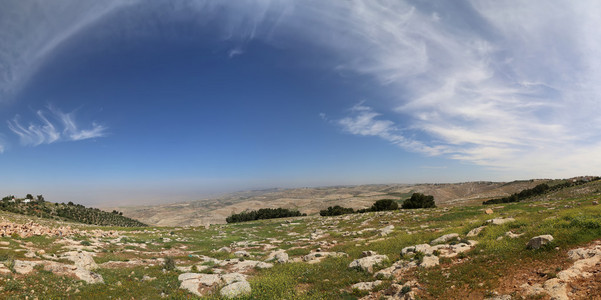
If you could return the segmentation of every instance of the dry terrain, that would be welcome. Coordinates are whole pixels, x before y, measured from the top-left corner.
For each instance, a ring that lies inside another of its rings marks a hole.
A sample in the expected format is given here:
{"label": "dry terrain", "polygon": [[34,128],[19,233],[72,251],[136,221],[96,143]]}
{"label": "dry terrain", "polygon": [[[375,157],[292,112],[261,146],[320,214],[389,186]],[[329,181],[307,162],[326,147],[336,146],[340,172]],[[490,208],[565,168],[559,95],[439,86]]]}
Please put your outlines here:
{"label": "dry terrain", "polygon": [[504,182],[473,182],[450,184],[418,184],[414,185],[400,184],[344,186],[312,188],[278,189],[232,193],[218,198],[180,203],[151,206],[115,207],[103,208],[108,211],[115,209],[122,212],[127,216],[155,226],[182,226],[186,225],[197,226],[208,224],[223,224],[227,216],[247,210],[255,210],[261,208],[275,208],[279,207],[298,210],[309,215],[313,215],[330,206],[338,205],[357,209],[370,207],[374,201],[381,199],[394,199],[400,201],[410,197],[412,193],[417,192],[434,196],[437,205],[441,207],[478,204],[487,199],[506,196],[524,189],[531,188],[540,183],[550,181],[541,179],[535,180]]}

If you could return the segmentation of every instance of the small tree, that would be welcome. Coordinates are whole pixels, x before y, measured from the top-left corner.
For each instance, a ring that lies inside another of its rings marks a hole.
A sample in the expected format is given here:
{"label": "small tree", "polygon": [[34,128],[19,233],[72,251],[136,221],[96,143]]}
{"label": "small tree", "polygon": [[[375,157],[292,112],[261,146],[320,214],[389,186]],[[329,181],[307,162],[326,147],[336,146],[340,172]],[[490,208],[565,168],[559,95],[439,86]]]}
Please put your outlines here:
{"label": "small tree", "polygon": [[407,199],[403,202],[402,207],[404,209],[429,208],[435,208],[436,206],[434,201],[434,197],[430,195],[426,195],[419,193],[415,193],[410,197],[412,198]]}
{"label": "small tree", "polygon": [[27,194],[25,198],[31,200],[33,200],[34,199],[32,194]]}
{"label": "small tree", "polygon": [[44,195],[37,195],[37,201],[42,202],[46,201],[45,200],[43,196]]}

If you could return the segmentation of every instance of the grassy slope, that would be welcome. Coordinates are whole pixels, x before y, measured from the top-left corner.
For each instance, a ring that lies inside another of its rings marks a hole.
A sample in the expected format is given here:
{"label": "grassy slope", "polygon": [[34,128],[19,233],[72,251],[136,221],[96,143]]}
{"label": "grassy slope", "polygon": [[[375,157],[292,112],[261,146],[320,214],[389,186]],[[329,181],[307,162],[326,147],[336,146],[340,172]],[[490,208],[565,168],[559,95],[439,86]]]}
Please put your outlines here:
{"label": "grassy slope", "polygon": [[[296,219],[299,225],[281,227],[282,220],[268,220],[237,224],[213,226],[209,228],[148,228],[144,231],[125,231],[126,242],[123,246],[106,245],[95,259],[99,263],[111,260],[129,260],[142,257],[149,259],[162,256],[158,252],[168,249],[181,249],[189,252],[173,256],[179,265],[189,265],[199,261],[186,253],[202,254],[223,259],[232,256],[228,254],[217,254],[210,251],[237,241],[250,241],[260,244],[278,239],[282,243],[270,242],[288,251],[291,256],[303,255],[316,248],[329,248],[303,239],[315,229],[323,229],[330,236],[319,240],[336,240],[337,244],[327,251],[345,251],[350,257],[325,260],[321,263],[311,265],[303,263],[277,264],[272,269],[256,270],[249,280],[253,289],[252,299],[354,299],[348,286],[357,282],[374,280],[371,275],[347,267],[352,260],[359,257],[362,250],[373,250],[386,255],[394,261],[401,259],[399,253],[403,247],[427,242],[443,234],[455,232],[463,236],[471,229],[479,226],[492,217],[514,217],[518,221],[500,226],[490,226],[477,238],[480,243],[463,258],[441,259],[441,266],[416,271],[405,279],[417,279],[423,287],[418,294],[423,299],[457,299],[471,297],[477,299],[490,295],[492,291],[511,293],[519,291],[513,287],[522,284],[521,274],[536,270],[551,275],[569,265],[565,256],[566,250],[601,238],[601,206],[592,206],[591,202],[601,197],[601,183],[594,183],[563,190],[531,201],[495,206],[493,216],[483,214],[484,206],[477,206],[355,215],[348,221],[344,216],[327,218],[309,217]],[[102,299],[110,297],[156,299],[162,293],[173,299],[197,299],[179,288],[178,271],[163,272],[161,266],[98,270],[105,279],[106,285],[87,285],[71,279],[40,272],[26,277],[15,275],[0,278],[0,285],[5,287],[0,293],[0,298],[22,298],[43,295],[47,298]],[[55,246],[53,238],[36,237],[25,239],[3,237],[0,241],[9,241],[11,250],[30,241],[51,253],[65,251]],[[370,231],[358,236],[344,236],[342,232],[371,227],[380,228],[388,224],[396,225],[394,232],[382,240]],[[532,236],[549,233],[555,237],[552,247],[534,251],[525,249],[526,243]],[[509,230],[525,235],[516,239],[496,239]],[[23,252],[2,249],[4,255],[23,256]],[[257,249],[251,252],[261,260],[268,252]],[[152,281],[140,280],[145,275],[158,278]],[[288,232],[296,232],[300,236],[289,236]],[[162,237],[169,237],[172,241],[165,242]],[[392,283],[387,280],[381,289]],[[7,217],[15,217],[10,214],[2,214]]]}

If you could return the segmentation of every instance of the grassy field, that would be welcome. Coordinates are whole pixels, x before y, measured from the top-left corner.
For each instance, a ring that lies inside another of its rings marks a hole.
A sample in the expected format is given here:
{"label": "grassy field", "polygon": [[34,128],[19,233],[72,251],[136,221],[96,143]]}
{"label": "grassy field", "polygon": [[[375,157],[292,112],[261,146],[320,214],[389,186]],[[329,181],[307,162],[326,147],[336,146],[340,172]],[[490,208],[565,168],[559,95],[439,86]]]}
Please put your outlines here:
{"label": "grassy field", "polygon": [[[179,275],[188,272],[210,274],[231,271],[225,262],[243,260],[264,261],[273,250],[284,249],[289,256],[289,263],[273,263],[273,267],[264,269],[251,268],[244,271],[252,289],[251,294],[239,299],[356,299],[365,296],[379,299],[391,285],[415,280],[420,284],[413,290],[419,299],[480,299],[492,296],[496,293],[510,295],[515,299],[534,297],[524,295],[520,287],[525,282],[543,282],[571,265],[566,254],[568,250],[601,239],[601,206],[591,204],[601,198],[600,183],[592,183],[545,195],[530,201],[492,206],[494,213],[490,215],[483,213],[489,206],[476,206],[369,213],[330,217],[314,216],[202,227],[177,227],[113,228],[70,224],[82,230],[117,230],[117,236],[101,237],[81,235],[60,238],[44,236],[21,238],[17,236],[1,237],[0,262],[9,267],[17,260],[43,260],[72,263],[63,257],[65,252],[74,250],[92,253],[98,268],[93,271],[103,276],[104,283],[88,284],[71,276],[61,276],[37,267],[28,274],[8,273],[0,276],[0,298],[12,299],[221,299],[215,286],[201,298],[180,287]],[[440,265],[430,268],[415,268],[399,278],[386,279],[371,291],[351,290],[352,283],[375,281],[374,274],[348,267],[349,263],[361,256],[362,251],[370,250],[387,256],[389,260],[376,266],[376,271],[401,260],[412,260],[399,254],[404,247],[428,242],[447,233],[458,233],[463,240],[470,230],[486,224],[487,220],[500,217],[516,219],[503,225],[488,225],[478,236],[469,238],[479,242],[472,250],[450,258],[440,257]],[[318,250],[325,252],[343,252],[348,256],[325,258],[317,263],[306,263],[301,257]],[[533,236],[549,234],[555,238],[551,244],[537,250],[526,249],[526,244]],[[30,220],[50,227],[60,225],[54,221],[2,213],[4,221],[23,222]],[[379,229],[394,224],[392,233],[381,237]],[[250,257],[239,258],[233,253],[238,250],[248,251]],[[505,236],[510,231],[522,236],[515,238]],[[229,247],[231,251],[216,252],[223,247]],[[167,263],[167,259],[175,261],[175,268]]]}

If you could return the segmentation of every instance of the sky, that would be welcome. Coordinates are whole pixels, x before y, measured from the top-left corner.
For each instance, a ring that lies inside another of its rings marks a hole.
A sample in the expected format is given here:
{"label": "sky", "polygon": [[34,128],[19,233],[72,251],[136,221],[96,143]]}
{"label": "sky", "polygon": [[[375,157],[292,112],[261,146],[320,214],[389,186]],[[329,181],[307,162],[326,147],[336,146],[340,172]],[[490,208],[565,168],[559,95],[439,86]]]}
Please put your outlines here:
{"label": "sky", "polygon": [[535,178],[564,178],[601,173],[601,1],[395,1],[357,0],[341,1],[245,0],[235,1],[41,0],[5,0],[0,2],[0,121],[0,194],[43,194],[48,201],[71,201],[88,205],[132,205],[196,200],[220,193],[251,189],[386,183],[446,183],[470,181],[506,181]]}

